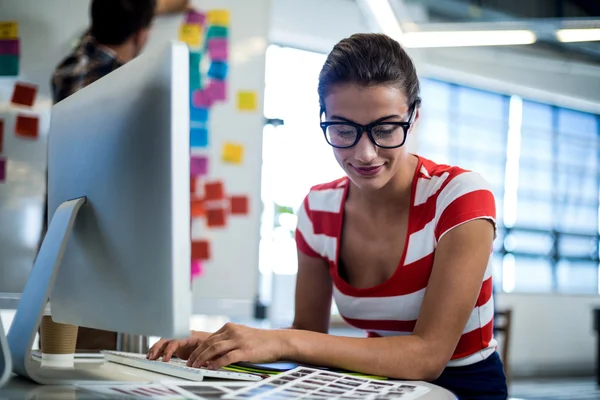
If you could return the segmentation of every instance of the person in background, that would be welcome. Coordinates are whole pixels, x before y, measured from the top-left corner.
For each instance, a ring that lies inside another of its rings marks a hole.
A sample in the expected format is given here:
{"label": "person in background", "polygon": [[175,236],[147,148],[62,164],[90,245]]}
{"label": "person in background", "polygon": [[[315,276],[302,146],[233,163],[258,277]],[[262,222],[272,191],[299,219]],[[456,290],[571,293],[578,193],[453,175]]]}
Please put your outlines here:
{"label": "person in background", "polygon": [[[479,174],[455,166],[443,165],[409,152],[405,143],[420,115],[419,81],[414,63],[398,42],[382,34],[356,34],[339,42],[329,54],[319,76],[320,125],[325,139],[346,176],[331,182],[313,186],[299,209],[296,236],[298,255],[295,313],[292,329],[266,330],[228,323],[215,333],[193,331],[189,339],[177,340],[161,339],[149,351],[147,358],[168,361],[174,354],[186,359],[189,366],[215,369],[237,362],[269,362],[284,360],[400,379],[430,381],[453,392],[461,399],[507,399],[506,379],[493,334],[492,264],[491,259],[496,230],[496,204],[489,185]],[[328,335],[332,296],[346,322],[367,332],[365,338]]]}
{"label": "person in background", "polygon": [[[97,80],[105,76],[136,57],[143,49],[148,39],[150,29],[155,16],[184,11],[188,6],[188,0],[92,0],[90,8],[91,25],[74,50],[59,63],[52,76],[51,83],[53,102],[57,103]],[[117,333],[80,327],[77,340],[77,350],[115,350],[117,345]],[[40,245],[47,231],[48,213],[46,199]]]}

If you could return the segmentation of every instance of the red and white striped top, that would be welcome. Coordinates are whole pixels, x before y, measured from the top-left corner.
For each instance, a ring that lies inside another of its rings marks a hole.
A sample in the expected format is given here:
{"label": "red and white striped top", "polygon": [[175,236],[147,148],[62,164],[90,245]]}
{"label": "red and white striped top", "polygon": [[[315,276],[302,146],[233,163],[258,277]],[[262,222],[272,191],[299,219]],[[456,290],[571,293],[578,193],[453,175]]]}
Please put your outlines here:
{"label": "red and white striped top", "polygon": [[[327,261],[334,284],[334,299],[341,315],[350,325],[367,331],[368,336],[390,336],[411,334],[415,326],[432,268],[435,249],[441,237],[455,227],[472,220],[482,218],[491,220],[495,224],[495,199],[486,181],[478,174],[455,167],[437,164],[420,156],[413,181],[406,242],[402,258],[396,271],[388,280],[374,287],[360,289],[352,287],[338,274],[339,240],[342,229],[343,213],[349,185],[347,177],[313,187],[299,209],[296,241],[298,249],[309,256],[321,257]],[[490,257],[477,301],[448,366],[460,366],[472,364],[485,359],[495,351],[497,343],[493,336],[492,266]]]}

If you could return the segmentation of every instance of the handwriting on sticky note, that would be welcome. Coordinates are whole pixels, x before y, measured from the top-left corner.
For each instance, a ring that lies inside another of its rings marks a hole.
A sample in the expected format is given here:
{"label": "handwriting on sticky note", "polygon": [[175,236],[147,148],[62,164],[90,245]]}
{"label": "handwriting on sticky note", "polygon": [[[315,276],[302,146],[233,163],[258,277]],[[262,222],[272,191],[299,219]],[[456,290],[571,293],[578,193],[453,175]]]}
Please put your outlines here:
{"label": "handwriting on sticky note", "polygon": [[190,168],[192,176],[202,176],[208,174],[208,158],[205,156],[200,156],[192,155],[190,161]]}
{"label": "handwriting on sticky note", "polygon": [[20,45],[20,43],[18,39],[0,39],[0,55],[19,55]]}
{"label": "handwriting on sticky note", "polygon": [[18,37],[18,23],[14,21],[9,21],[7,22],[0,22],[0,39],[17,39]]}
{"label": "handwriting on sticky note", "polygon": [[207,41],[208,53],[211,60],[218,61],[226,61],[228,57],[228,42],[227,38],[212,38]]}
{"label": "handwriting on sticky note", "polygon": [[6,179],[6,159],[2,157],[0,157],[0,182],[4,182]]}
{"label": "handwriting on sticky note", "polygon": [[203,261],[205,260],[209,260],[211,255],[209,242],[206,240],[193,240],[192,243],[192,260],[199,260]]}
{"label": "handwriting on sticky note", "polygon": [[37,85],[21,82],[17,82],[13,88],[13,93],[11,99],[11,103],[15,105],[20,105],[29,107],[33,106],[36,97],[37,89]]}
{"label": "handwriting on sticky note", "polygon": [[228,10],[222,9],[217,9],[213,10],[210,10],[207,15],[207,20],[209,25],[228,26],[230,23],[230,14]]}
{"label": "handwriting on sticky note", "polygon": [[215,209],[206,209],[206,220],[207,226],[213,228],[226,226],[226,222],[227,216],[225,208],[217,208]]}
{"label": "handwriting on sticky note", "polygon": [[222,151],[222,158],[223,162],[237,164],[241,164],[243,157],[244,149],[242,145],[234,143],[224,143]]}
{"label": "handwriting on sticky note", "polygon": [[31,138],[36,139],[39,135],[39,121],[38,117],[34,116],[30,116],[19,114],[16,119],[15,128],[15,135],[25,138]]}
{"label": "handwriting on sticky note", "polygon": [[193,24],[204,25],[206,19],[206,15],[204,13],[194,10],[190,10],[186,15],[185,22],[186,20],[186,24]]}
{"label": "handwriting on sticky note", "polygon": [[179,40],[186,43],[190,46],[197,47],[201,45],[201,38],[202,26],[195,24],[184,24],[180,26],[179,36]]}
{"label": "handwriting on sticky note", "polygon": [[202,277],[204,275],[204,271],[203,262],[200,260],[192,260],[191,265],[191,274],[192,280]]}
{"label": "handwriting on sticky note", "polygon": [[222,80],[211,80],[206,90],[210,93],[211,98],[215,101],[226,101],[227,97],[226,81]]}
{"label": "handwriting on sticky note", "polygon": [[257,93],[254,91],[239,91],[238,93],[237,106],[238,110],[243,111],[256,111],[258,106],[257,103]]}
{"label": "handwriting on sticky note", "polygon": [[247,215],[249,212],[249,201],[247,196],[232,196],[230,199],[230,209],[232,215]]}

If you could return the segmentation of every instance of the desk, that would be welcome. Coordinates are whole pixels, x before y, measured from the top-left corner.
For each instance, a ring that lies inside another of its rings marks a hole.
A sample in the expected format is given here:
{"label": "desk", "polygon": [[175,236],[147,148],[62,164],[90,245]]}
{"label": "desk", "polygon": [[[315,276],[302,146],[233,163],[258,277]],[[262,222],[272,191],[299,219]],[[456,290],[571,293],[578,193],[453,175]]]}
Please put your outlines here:
{"label": "desk", "polygon": [[[43,386],[13,375],[5,387],[0,389],[0,400],[9,399],[73,399],[97,399],[98,395],[90,392],[84,391],[74,386]],[[172,381],[177,380],[176,378],[138,369],[116,364],[113,364],[116,372],[121,372],[125,374],[134,374],[142,379],[154,382],[158,382],[168,380]],[[419,382],[419,385],[429,386],[432,390],[418,400],[456,400],[455,396],[445,389],[423,382]]]}

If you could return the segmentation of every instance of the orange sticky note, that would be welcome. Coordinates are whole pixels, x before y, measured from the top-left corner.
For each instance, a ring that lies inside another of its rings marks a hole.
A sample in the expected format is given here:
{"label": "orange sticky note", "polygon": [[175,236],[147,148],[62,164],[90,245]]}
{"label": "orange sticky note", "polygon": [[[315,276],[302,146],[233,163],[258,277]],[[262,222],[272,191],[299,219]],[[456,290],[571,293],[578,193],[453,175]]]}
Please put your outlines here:
{"label": "orange sticky note", "polygon": [[226,163],[241,164],[243,160],[244,148],[241,144],[233,143],[226,142],[223,146],[222,151],[222,161]]}
{"label": "orange sticky note", "polygon": [[206,210],[206,214],[207,224],[208,227],[224,227],[226,224],[226,210],[222,208],[218,208],[216,209],[212,209]]}
{"label": "orange sticky note", "polygon": [[191,201],[191,203],[190,214],[192,218],[197,217],[201,217],[205,215],[204,201],[201,199],[196,199]]}
{"label": "orange sticky note", "polygon": [[225,198],[224,189],[223,183],[219,181],[213,182],[205,182],[205,200],[209,201],[214,200],[222,200]]}
{"label": "orange sticky note", "polygon": [[193,198],[197,193],[197,178],[195,177],[190,177],[190,192]]}
{"label": "orange sticky note", "polygon": [[192,260],[206,260],[210,259],[210,246],[208,241],[204,240],[200,240],[196,241],[192,241]]}
{"label": "orange sticky note", "polygon": [[4,133],[4,121],[0,119],[0,155],[3,151],[3,147]]}
{"label": "orange sticky note", "polygon": [[231,214],[238,215],[247,215],[249,212],[249,201],[247,196],[232,196],[230,199],[230,206]]}
{"label": "orange sticky note", "polygon": [[30,107],[34,104],[37,91],[37,85],[30,84],[22,82],[17,82],[14,86],[11,101],[12,104],[25,106]]}
{"label": "orange sticky note", "polygon": [[22,137],[27,138],[38,138],[39,132],[39,121],[38,117],[19,114],[16,119],[15,130],[15,134]]}

